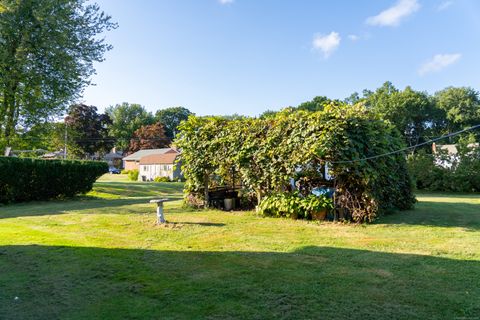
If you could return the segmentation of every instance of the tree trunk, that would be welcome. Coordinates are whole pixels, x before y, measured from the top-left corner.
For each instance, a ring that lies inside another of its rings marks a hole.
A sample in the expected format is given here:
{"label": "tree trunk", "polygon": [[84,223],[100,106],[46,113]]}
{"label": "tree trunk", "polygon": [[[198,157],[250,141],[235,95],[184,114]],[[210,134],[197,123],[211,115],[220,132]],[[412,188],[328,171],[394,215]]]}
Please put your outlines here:
{"label": "tree trunk", "polygon": [[257,190],[256,192],[257,198],[257,205],[258,205],[260,204],[262,199],[262,195],[261,190]]}
{"label": "tree trunk", "polygon": [[14,133],[15,123],[15,101],[14,94],[10,93],[5,93],[4,98],[5,116],[4,120],[5,125],[4,130],[4,137],[8,145],[10,144],[10,140]]}
{"label": "tree trunk", "polygon": [[209,181],[209,176],[208,172],[205,172],[204,177],[204,196],[205,200],[204,207],[207,208],[209,207],[209,187],[208,189]]}

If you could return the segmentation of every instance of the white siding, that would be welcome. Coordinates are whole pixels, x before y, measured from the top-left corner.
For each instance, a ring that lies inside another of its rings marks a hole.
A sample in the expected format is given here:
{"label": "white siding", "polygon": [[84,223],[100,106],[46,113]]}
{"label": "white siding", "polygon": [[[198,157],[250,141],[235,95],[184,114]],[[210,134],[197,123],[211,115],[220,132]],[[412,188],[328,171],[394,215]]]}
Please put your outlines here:
{"label": "white siding", "polygon": [[144,176],[146,181],[151,181],[155,179],[157,177],[168,177],[173,180],[174,176],[173,165],[165,164],[150,164],[146,165],[140,165],[139,176],[139,181],[143,181]]}

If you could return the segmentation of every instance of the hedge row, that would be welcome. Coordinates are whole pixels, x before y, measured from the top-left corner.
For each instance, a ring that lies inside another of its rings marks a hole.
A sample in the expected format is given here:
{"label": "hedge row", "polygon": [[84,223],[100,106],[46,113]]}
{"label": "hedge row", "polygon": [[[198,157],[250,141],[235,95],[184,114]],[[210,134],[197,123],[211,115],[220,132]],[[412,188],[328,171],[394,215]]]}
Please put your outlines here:
{"label": "hedge row", "polygon": [[106,162],[83,161],[57,160],[43,160],[24,158],[0,157],[0,203],[23,202],[37,200],[47,200],[60,197],[70,197],[80,193],[85,193],[92,189],[93,184],[99,176],[108,171],[108,166]]}

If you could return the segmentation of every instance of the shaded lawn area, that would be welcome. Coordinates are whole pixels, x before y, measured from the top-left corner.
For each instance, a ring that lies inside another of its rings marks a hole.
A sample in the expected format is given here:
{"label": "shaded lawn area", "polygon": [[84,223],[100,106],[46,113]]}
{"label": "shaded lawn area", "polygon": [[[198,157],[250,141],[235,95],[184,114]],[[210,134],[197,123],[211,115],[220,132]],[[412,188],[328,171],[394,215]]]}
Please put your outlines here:
{"label": "shaded lawn area", "polygon": [[[259,217],[252,212],[190,211],[182,208],[180,200],[166,203],[166,218],[172,223],[167,227],[155,226],[155,207],[146,203],[150,192],[162,196],[181,197],[181,188],[166,184],[121,182],[122,177],[106,177],[100,179],[90,196],[47,203],[33,203],[0,207],[0,319],[150,319],[155,318],[178,319],[206,318],[211,319],[246,318],[313,319],[324,318],[347,319],[476,319],[480,317],[480,197],[475,195],[420,195],[416,210],[387,216],[371,225],[355,225],[311,222]],[[115,190],[107,190],[113,183]]]}

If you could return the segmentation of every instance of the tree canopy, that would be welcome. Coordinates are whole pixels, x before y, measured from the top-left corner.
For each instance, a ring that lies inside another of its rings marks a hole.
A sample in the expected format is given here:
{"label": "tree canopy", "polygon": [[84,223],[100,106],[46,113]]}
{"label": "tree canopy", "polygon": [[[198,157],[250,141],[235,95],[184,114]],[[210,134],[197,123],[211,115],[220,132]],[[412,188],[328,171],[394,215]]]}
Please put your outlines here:
{"label": "tree canopy", "polygon": [[116,27],[109,16],[102,12],[97,4],[91,4],[84,0],[0,0],[0,140],[9,142],[16,132],[18,126],[27,127],[64,112],[68,106],[78,98],[82,91],[90,82],[90,77],[95,71],[93,63],[103,61],[105,52],[112,48],[99,34]]}
{"label": "tree canopy", "polygon": [[146,111],[144,107],[138,104],[131,104],[124,102],[124,103],[113,106],[107,108],[105,112],[110,118],[112,122],[109,128],[110,135],[115,138],[115,146],[121,150],[125,151],[129,146],[130,140],[134,134],[134,132],[143,126],[153,124],[155,121],[151,113]]}
{"label": "tree canopy", "polygon": [[75,156],[82,158],[87,158],[92,156],[97,152],[106,153],[113,147],[114,139],[108,135],[108,127],[111,123],[109,116],[105,114],[98,114],[96,106],[89,106],[82,104],[77,104],[70,107],[67,117],[65,119],[65,123],[67,127],[69,139],[72,142],[70,150]]}
{"label": "tree canopy", "polygon": [[128,152],[130,154],[143,149],[152,149],[168,147],[172,141],[166,136],[164,127],[162,123],[158,122],[151,125],[146,125],[141,127],[135,131],[130,141]]}
{"label": "tree canopy", "polygon": [[156,120],[164,125],[165,133],[168,138],[173,139],[177,131],[177,127],[179,126],[182,121],[187,120],[190,115],[194,114],[186,108],[182,107],[169,107],[171,108],[161,109],[157,111],[155,116]]}

